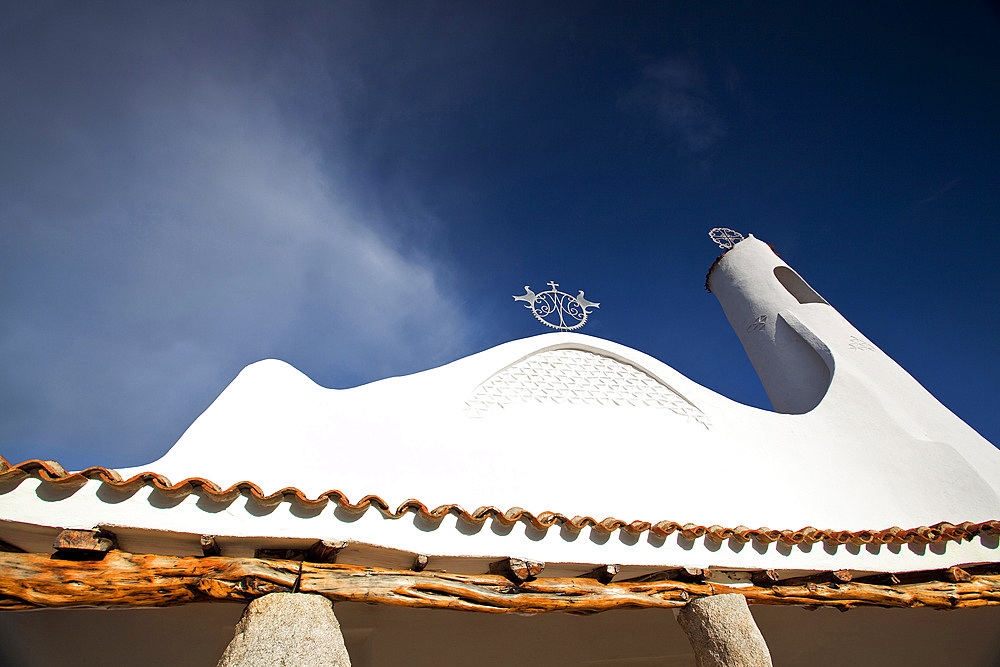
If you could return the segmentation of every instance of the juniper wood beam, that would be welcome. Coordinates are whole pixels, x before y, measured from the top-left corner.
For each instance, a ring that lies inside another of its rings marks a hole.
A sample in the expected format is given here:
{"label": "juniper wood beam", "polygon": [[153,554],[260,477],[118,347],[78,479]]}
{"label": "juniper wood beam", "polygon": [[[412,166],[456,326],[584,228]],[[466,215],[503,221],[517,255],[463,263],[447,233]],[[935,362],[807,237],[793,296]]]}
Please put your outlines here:
{"label": "juniper wood beam", "polygon": [[[536,613],[553,611],[591,613],[620,608],[681,607],[691,599],[690,585],[675,581],[636,585],[604,584],[590,578],[541,578],[514,584],[506,576],[496,574],[468,575],[433,572],[419,573],[337,565],[311,567],[307,564],[303,569],[299,585],[300,592],[321,594],[333,601],[377,602],[403,606],[503,613]],[[706,585],[698,593],[704,595],[712,593]]]}
{"label": "juniper wood beam", "polygon": [[967,582],[930,581],[892,586],[857,583],[835,584],[808,584],[797,586],[784,586],[778,585],[768,588],[735,589],[731,592],[742,592],[751,604],[772,604],[829,605],[845,610],[860,606],[909,607],[928,607],[942,609],[965,608],[1000,604],[1000,575],[985,575],[972,578]]}
{"label": "juniper wood beam", "polygon": [[501,613],[532,613],[552,611],[590,613],[619,608],[676,608],[697,597],[738,593],[754,604],[826,605],[846,609],[858,606],[929,607],[946,609],[1000,604],[1000,574],[977,574],[962,582],[936,580],[890,586],[862,582],[733,587],[712,583],[669,580],[601,583],[593,578],[540,578],[515,584],[500,574],[463,575],[272,559],[216,557],[178,557],[132,554],[112,549],[102,560],[81,561],[52,558],[48,554],[0,553],[0,609],[84,606],[164,606],[217,599],[250,600],[269,593],[298,591],[323,595],[332,601],[355,601],[416,607],[454,609]]}
{"label": "juniper wood beam", "polygon": [[515,584],[520,584],[528,580],[533,579],[539,575],[544,568],[545,564],[540,562],[530,561],[518,558],[509,557],[490,564],[489,570],[493,574],[501,574]]}
{"label": "juniper wood beam", "polygon": [[0,609],[29,609],[41,607],[102,606],[167,606],[211,599],[247,600],[272,592],[290,592],[298,576],[299,563],[291,561],[273,561],[219,557],[177,557],[134,554],[113,550],[101,560],[84,561],[57,559],[44,554],[18,554],[0,553]]}
{"label": "juniper wood beam", "polygon": [[320,540],[313,544],[304,555],[304,560],[311,562],[322,563],[332,563],[336,561],[338,554],[349,544],[345,541],[340,541]]}
{"label": "juniper wood beam", "polygon": [[103,553],[107,552],[114,548],[115,541],[112,535],[99,530],[87,530],[67,529],[60,532],[53,543],[53,548],[57,550],[70,550],[89,551]]}

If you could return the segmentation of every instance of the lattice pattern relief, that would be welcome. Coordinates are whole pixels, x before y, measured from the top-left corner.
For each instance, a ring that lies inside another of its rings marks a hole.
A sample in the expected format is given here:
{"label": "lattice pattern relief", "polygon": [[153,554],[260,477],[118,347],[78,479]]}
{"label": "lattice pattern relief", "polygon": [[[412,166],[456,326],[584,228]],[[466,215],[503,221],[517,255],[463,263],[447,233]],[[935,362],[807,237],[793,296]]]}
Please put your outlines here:
{"label": "lattice pattern relief", "polygon": [[709,421],[706,415],[652,376],[632,366],[602,355],[575,349],[559,349],[538,353],[501,371],[477,387],[466,403],[466,414],[476,417],[514,403],[568,404],[602,406],[627,406],[653,408],[671,412],[709,427]]}

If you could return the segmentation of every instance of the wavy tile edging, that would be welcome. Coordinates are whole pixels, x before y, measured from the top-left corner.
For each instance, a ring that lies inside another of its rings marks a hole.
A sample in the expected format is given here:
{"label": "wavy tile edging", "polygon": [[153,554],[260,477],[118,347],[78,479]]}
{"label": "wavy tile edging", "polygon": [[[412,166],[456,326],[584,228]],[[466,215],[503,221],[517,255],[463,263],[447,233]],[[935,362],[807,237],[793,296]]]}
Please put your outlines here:
{"label": "wavy tile edging", "polygon": [[91,480],[99,481],[121,491],[133,492],[142,487],[152,487],[169,497],[183,497],[199,491],[216,502],[231,502],[245,493],[263,506],[275,506],[286,500],[312,508],[323,508],[329,501],[349,511],[363,512],[372,506],[386,518],[398,519],[411,512],[426,520],[439,521],[450,513],[471,524],[480,524],[491,519],[507,527],[521,520],[541,531],[556,526],[576,531],[589,527],[608,534],[618,530],[634,535],[648,531],[653,535],[664,538],[676,532],[688,540],[706,537],[720,542],[731,539],[743,542],[755,541],[766,544],[780,542],[791,545],[827,542],[834,544],[926,544],[970,540],[980,535],[1000,534],[1000,520],[953,523],[946,522],[906,529],[895,526],[878,530],[855,531],[819,529],[810,526],[797,530],[779,530],[763,527],[754,529],[743,526],[732,528],[679,523],[665,520],[654,523],[638,520],[627,522],[610,516],[600,521],[588,516],[569,517],[561,513],[546,511],[536,515],[516,506],[505,511],[492,506],[480,507],[470,512],[456,504],[447,504],[429,509],[417,499],[406,500],[394,510],[378,495],[366,495],[354,504],[340,490],[329,490],[312,500],[296,487],[288,487],[271,494],[264,494],[260,487],[249,481],[239,482],[225,489],[206,479],[193,476],[173,485],[164,475],[145,471],[125,480],[114,470],[95,466],[72,474],[54,461],[30,460],[13,466],[0,455],[0,482],[29,477],[60,485],[82,485]]}

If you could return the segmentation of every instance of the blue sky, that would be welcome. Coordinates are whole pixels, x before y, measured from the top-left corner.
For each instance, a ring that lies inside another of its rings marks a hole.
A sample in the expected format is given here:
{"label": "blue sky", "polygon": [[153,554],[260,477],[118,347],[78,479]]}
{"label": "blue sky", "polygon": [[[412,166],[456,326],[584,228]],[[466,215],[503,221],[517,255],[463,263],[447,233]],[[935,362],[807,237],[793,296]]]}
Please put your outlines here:
{"label": "blue sky", "polygon": [[543,329],[510,296],[553,280],[602,304],[583,331],[643,350],[730,398],[764,407],[768,401],[703,277],[718,252],[707,230],[724,225],[766,240],[848,319],[986,438],[1000,444],[997,237],[1000,208],[1000,10],[980,3],[594,3],[590,2],[90,3],[6,3],[0,11],[0,449],[7,459],[51,458],[69,467],[139,465],[160,457],[243,366],[265,357],[284,359],[324,386],[344,387],[428,368]]}

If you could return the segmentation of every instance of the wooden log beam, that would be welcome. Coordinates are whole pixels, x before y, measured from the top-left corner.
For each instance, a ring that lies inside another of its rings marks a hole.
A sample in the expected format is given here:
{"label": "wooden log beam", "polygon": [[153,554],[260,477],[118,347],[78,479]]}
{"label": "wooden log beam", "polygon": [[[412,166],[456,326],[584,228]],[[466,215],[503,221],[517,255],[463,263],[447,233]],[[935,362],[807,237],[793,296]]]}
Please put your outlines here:
{"label": "wooden log beam", "polygon": [[306,552],[304,556],[305,561],[319,563],[331,563],[335,562],[340,552],[347,547],[348,543],[345,541],[339,541],[321,540],[314,543]]}
{"label": "wooden log beam", "polygon": [[[692,596],[681,582],[660,582],[655,585],[604,585],[591,578],[539,578],[517,584],[512,583],[506,576],[493,574],[467,575],[433,572],[418,573],[349,566],[328,566],[304,567],[299,584],[300,592],[321,594],[334,601],[378,602],[402,606],[477,611],[496,613],[536,613],[554,611],[590,613],[620,608],[667,608],[683,606]],[[710,594],[708,587],[702,587],[701,594]]]}
{"label": "wooden log beam", "polygon": [[89,560],[98,561],[104,558],[105,554],[116,547],[114,535],[101,530],[95,530],[65,529],[60,532],[53,542],[53,546],[59,558],[78,561]]}
{"label": "wooden log beam", "polygon": [[502,575],[515,584],[520,584],[526,581],[532,580],[539,575],[544,568],[545,564],[540,562],[530,561],[518,558],[509,557],[490,564],[489,570],[493,574],[497,574]]}
{"label": "wooden log beam", "polygon": [[0,554],[0,609],[26,609],[42,607],[101,606],[167,606],[211,599],[249,600],[271,592],[290,592],[298,577],[299,563],[291,561],[267,561],[258,559],[215,557],[178,557],[134,554],[113,550],[101,560],[82,561],[61,559],[43,554]]}
{"label": "wooden log beam", "polygon": [[670,580],[602,583],[592,577],[538,578],[517,583],[500,574],[467,575],[273,559],[216,557],[178,557],[132,554],[112,549],[101,561],[64,560],[46,554],[0,553],[0,609],[87,606],[165,606],[216,599],[249,600],[269,593],[298,591],[323,595],[332,601],[356,601],[416,607],[457,609],[499,613],[533,613],[553,611],[589,613],[621,608],[677,608],[698,597],[738,593],[752,604],[826,605],[844,609],[861,606],[956,608],[1000,605],[1000,574],[969,575],[969,581],[930,581],[892,586],[858,582],[732,587],[714,583]]}
{"label": "wooden log beam", "polygon": [[106,553],[114,547],[114,538],[110,534],[97,530],[89,530],[67,529],[60,532],[53,542],[53,548],[57,550],[73,550]]}

